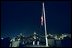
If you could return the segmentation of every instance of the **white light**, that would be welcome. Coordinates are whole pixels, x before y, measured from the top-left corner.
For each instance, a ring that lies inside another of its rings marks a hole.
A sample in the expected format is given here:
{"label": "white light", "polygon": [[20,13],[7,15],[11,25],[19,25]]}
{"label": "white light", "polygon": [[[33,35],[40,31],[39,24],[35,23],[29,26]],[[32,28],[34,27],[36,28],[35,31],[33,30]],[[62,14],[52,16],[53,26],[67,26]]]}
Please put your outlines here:
{"label": "white light", "polygon": [[60,41],[60,38],[59,39]]}
{"label": "white light", "polygon": [[64,35],[64,37],[67,37],[67,35]]}
{"label": "white light", "polygon": [[0,38],[3,40],[5,38]]}
{"label": "white light", "polygon": [[36,32],[33,33],[36,34]]}
{"label": "white light", "polygon": [[34,38],[35,39],[36,39],[35,35]]}
{"label": "white light", "polygon": [[20,39],[19,37],[18,42]]}
{"label": "white light", "polygon": [[11,40],[14,41],[15,41],[15,37],[14,39]]}
{"label": "white light", "polygon": [[52,34],[51,37],[53,36]]}

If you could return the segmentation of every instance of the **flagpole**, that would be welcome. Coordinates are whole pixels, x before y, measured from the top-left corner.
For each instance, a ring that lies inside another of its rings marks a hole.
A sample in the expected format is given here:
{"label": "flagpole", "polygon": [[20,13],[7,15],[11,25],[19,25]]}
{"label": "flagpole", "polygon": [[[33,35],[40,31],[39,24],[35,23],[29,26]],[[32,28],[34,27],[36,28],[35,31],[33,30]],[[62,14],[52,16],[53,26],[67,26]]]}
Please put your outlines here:
{"label": "flagpole", "polygon": [[48,47],[49,46],[48,43],[47,34],[46,23],[45,13],[44,2],[43,3],[43,8],[44,20],[44,24],[45,34],[46,46]]}

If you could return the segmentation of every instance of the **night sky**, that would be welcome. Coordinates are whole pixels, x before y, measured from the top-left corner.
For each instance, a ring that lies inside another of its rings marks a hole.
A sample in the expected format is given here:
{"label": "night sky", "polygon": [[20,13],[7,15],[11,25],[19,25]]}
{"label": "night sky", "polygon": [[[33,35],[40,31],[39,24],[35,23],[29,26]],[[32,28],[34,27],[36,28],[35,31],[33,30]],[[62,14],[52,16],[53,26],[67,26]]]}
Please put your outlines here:
{"label": "night sky", "polygon": [[[7,36],[12,37],[18,35],[20,33],[22,33],[27,36],[33,34],[34,31],[38,33],[39,34],[44,34],[43,30],[41,33],[40,29],[41,31],[40,27],[41,29],[41,24],[40,20],[41,22],[41,18],[40,18],[42,14],[42,2],[38,1],[14,1],[10,2],[6,1],[2,1],[4,2],[1,2],[1,37],[9,37]],[[70,30],[71,26],[70,28],[71,24],[70,21],[71,19],[70,18],[71,14],[70,16],[71,12],[70,14],[71,10],[71,7],[69,6],[71,6],[69,1],[48,1],[44,2],[45,4],[46,17],[47,25],[47,32],[50,33],[70,33],[71,31]]]}

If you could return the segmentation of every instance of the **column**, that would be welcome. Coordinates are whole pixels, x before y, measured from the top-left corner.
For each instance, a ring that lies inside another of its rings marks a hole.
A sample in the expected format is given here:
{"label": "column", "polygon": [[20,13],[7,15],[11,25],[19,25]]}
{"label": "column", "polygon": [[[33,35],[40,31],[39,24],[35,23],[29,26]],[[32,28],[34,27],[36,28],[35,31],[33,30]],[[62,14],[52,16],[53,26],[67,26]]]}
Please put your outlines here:
{"label": "column", "polygon": [[37,45],[39,45],[39,41],[37,41]]}
{"label": "column", "polygon": [[33,41],[33,45],[35,45],[35,41]]}

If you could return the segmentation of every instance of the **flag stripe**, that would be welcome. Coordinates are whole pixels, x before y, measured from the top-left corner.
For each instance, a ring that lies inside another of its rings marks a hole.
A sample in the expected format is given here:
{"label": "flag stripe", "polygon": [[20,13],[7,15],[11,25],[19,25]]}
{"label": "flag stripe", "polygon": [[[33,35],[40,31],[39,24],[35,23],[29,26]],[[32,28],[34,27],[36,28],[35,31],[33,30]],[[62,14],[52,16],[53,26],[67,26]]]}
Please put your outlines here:
{"label": "flag stripe", "polygon": [[41,16],[41,25],[43,25],[43,16]]}

